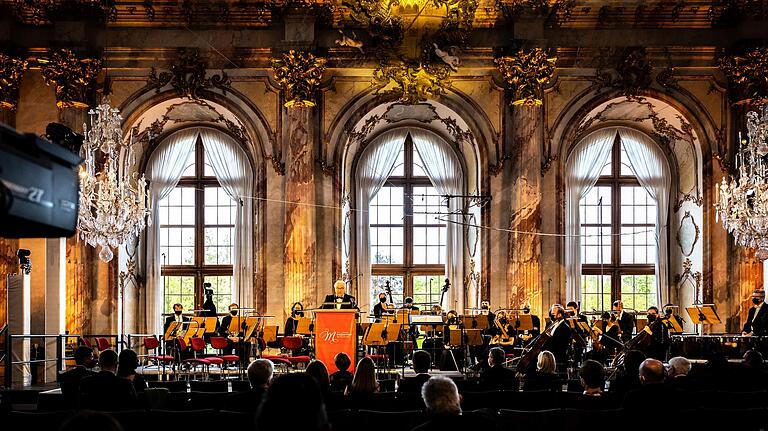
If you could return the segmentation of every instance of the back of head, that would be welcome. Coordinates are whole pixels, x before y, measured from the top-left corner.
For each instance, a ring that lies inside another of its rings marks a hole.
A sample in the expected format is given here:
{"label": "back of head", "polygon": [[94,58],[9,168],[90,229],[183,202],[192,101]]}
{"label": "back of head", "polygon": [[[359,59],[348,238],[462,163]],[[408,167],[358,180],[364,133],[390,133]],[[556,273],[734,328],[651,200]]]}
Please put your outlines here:
{"label": "back of head", "polygon": [[412,360],[413,364],[413,368],[416,373],[428,373],[431,363],[431,358],[430,354],[426,351],[422,350],[417,350],[419,351],[414,352]]}
{"label": "back of head", "polygon": [[492,361],[494,366],[497,365],[503,365],[505,357],[505,352],[502,348],[498,347],[493,347],[489,352],[489,357],[490,357]]}
{"label": "back of head", "polygon": [[321,389],[326,388],[330,384],[330,380],[328,370],[322,361],[317,360],[313,360],[308,364],[305,372],[309,375],[313,377],[319,385]]}
{"label": "back of head", "polygon": [[111,416],[105,413],[90,411],[81,411],[64,422],[59,429],[61,431],[76,431],[89,430],[112,431],[122,431],[123,429],[119,423]]}
{"label": "back of head", "polygon": [[665,374],[665,370],[661,361],[650,358],[642,362],[639,368],[639,374],[642,384],[656,384],[664,382]]}
{"label": "back of head", "polygon": [[[320,390],[315,380],[305,373],[289,373],[277,377],[268,388],[263,402],[259,406],[256,417],[257,431],[271,431],[284,428],[289,422],[291,427],[298,430],[319,431],[327,431],[329,427],[325,408]],[[301,414],[297,414],[297,406],[301,406]]]}
{"label": "back of head", "polygon": [[763,370],[763,356],[759,351],[755,350],[748,350],[743,357],[743,365],[749,368],[754,369]]}
{"label": "back of head", "polygon": [[433,376],[421,387],[421,395],[428,412],[434,415],[457,415],[461,413],[459,393],[456,384],[449,378],[442,376]]}
{"label": "back of head", "polygon": [[351,365],[351,360],[349,356],[344,352],[339,352],[334,358],[334,363],[337,369],[341,371],[347,371]]}
{"label": "back of head", "polygon": [[86,361],[93,356],[93,350],[86,346],[81,345],[77,347],[74,353],[74,360],[76,365],[86,365]]}
{"label": "back of head", "polygon": [[378,384],[376,380],[376,372],[375,365],[372,359],[368,357],[364,357],[358,362],[352,382],[351,387],[351,392],[358,393],[372,393],[376,392],[378,388]]}
{"label": "back of head", "polygon": [[136,352],[130,349],[125,349],[120,352],[118,362],[118,368],[117,372],[118,376],[125,377],[135,374],[136,369],[139,365],[138,356]]}
{"label": "back of head", "polygon": [[252,388],[266,387],[272,378],[274,370],[272,362],[266,359],[256,359],[248,365],[247,372],[249,381]]}
{"label": "back of head", "polygon": [[639,369],[640,365],[646,358],[645,354],[643,352],[636,350],[631,350],[626,353],[624,361],[624,368],[626,373],[636,375]]}
{"label": "back of head", "polygon": [[554,355],[550,351],[546,351],[546,350],[539,353],[537,360],[537,371],[548,374],[554,374],[556,371],[556,363]]}
{"label": "back of head", "polygon": [[586,360],[582,365],[580,371],[580,377],[586,389],[590,389],[603,388],[605,380],[604,373],[604,366],[595,360]]}
{"label": "back of head", "polygon": [[690,371],[692,366],[691,362],[685,357],[678,356],[672,358],[668,361],[669,365],[669,376],[672,377],[679,376],[683,376],[687,375]]}
{"label": "back of head", "polygon": [[99,365],[102,370],[108,370],[115,371],[117,367],[118,361],[118,355],[114,350],[108,349],[100,352],[98,361]]}

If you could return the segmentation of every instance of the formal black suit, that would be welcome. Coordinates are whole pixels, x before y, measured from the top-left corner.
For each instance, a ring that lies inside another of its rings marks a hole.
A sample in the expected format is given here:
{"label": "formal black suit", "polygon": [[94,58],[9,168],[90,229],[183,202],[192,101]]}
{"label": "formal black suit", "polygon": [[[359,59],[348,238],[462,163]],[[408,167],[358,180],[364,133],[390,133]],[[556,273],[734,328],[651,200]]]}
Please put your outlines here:
{"label": "formal black suit", "polygon": [[399,383],[397,391],[403,393],[409,393],[420,394],[422,386],[429,380],[431,376],[426,373],[421,373],[413,377],[405,378],[401,379]]}
{"label": "formal black suit", "polygon": [[516,373],[512,370],[499,365],[496,365],[483,371],[480,376],[480,385],[485,390],[518,390],[518,382],[516,377]]}
{"label": "formal black suit", "polygon": [[[222,318],[221,323],[219,327],[219,335],[224,337],[229,336],[238,336],[239,333],[230,333],[229,330],[230,325],[233,318],[237,319],[239,317],[228,314]],[[241,322],[241,332],[245,325],[246,319],[245,317],[240,317]]]}
{"label": "formal black suit", "polygon": [[374,316],[377,320],[377,321],[381,319],[382,315],[387,314],[394,314],[394,310],[386,308],[384,303],[379,302],[374,306],[373,311]]}
{"label": "formal black suit", "polygon": [[[163,333],[167,332],[168,328],[171,324],[171,323],[175,321],[175,315],[171,315],[166,317],[163,329]],[[188,322],[190,321],[189,317],[185,316],[181,315],[182,322]]]}
{"label": "formal black suit", "polygon": [[137,396],[132,382],[124,378],[119,377],[109,371],[102,371],[97,374],[83,379],[80,384],[80,388],[81,406],[87,409],[105,411],[113,411],[134,409],[136,405]]}
{"label": "formal black suit", "polygon": [[[334,309],[337,307],[331,303],[337,303],[335,294],[331,294],[326,296],[324,302],[321,308],[326,309]],[[353,296],[346,294],[341,299],[341,309],[354,309],[353,302]]]}
{"label": "formal black suit", "polygon": [[345,371],[340,370],[328,376],[330,377],[330,390],[337,392],[344,392],[351,384],[354,376],[351,372],[344,370]]}
{"label": "formal black suit", "polygon": [[85,378],[96,375],[96,372],[90,370],[83,366],[78,366],[64,372],[59,375],[59,379],[62,395],[65,401],[66,407],[75,409],[79,407],[79,394],[81,381]]}
{"label": "formal black suit", "polygon": [[567,361],[567,353],[571,340],[571,330],[567,322],[563,321],[557,327],[551,335],[551,336],[544,344],[542,350],[548,350],[555,356],[556,362],[563,363]]}
{"label": "formal black suit", "polygon": [[768,306],[764,302],[755,318],[755,311],[758,307],[751,307],[749,311],[748,316],[743,328],[743,332],[747,333],[752,332],[753,335],[760,336],[768,335],[766,331],[768,328]]}
{"label": "formal black suit", "polygon": [[631,339],[633,333],[636,326],[636,319],[634,315],[626,311],[623,311],[618,321],[619,326],[621,330],[621,341],[625,342]]}

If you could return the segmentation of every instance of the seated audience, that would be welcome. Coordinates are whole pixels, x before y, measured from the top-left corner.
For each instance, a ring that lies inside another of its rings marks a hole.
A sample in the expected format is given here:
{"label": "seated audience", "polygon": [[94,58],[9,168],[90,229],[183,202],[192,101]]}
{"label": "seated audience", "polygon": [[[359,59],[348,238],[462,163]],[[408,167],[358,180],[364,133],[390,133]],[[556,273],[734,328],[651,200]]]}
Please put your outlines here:
{"label": "seated audience", "polygon": [[117,372],[117,376],[124,378],[132,382],[134,389],[138,392],[144,391],[147,387],[147,383],[143,376],[136,373],[136,369],[138,368],[139,364],[138,356],[135,351],[128,349],[123,349],[119,355]]}
{"label": "seated audience", "polygon": [[421,389],[421,395],[427,412],[430,417],[429,421],[414,428],[413,431],[423,431],[456,429],[457,425],[457,421],[462,413],[460,404],[461,400],[456,384],[449,378],[441,376],[434,376],[429,379],[423,385]]}
{"label": "seated audience", "polygon": [[765,370],[763,358],[762,354],[758,351],[754,350],[748,350],[743,356],[742,361],[741,374],[742,374],[740,379],[741,383],[739,390],[748,391],[756,391],[765,390],[768,386],[768,375]]}
{"label": "seated audience", "polygon": [[74,355],[75,366],[61,374],[59,378],[62,394],[67,401],[70,407],[76,407],[79,395],[79,386],[82,379],[97,374],[90,369],[94,366],[94,354],[91,348],[81,345],[76,348]]}
{"label": "seated audience", "polygon": [[338,371],[337,371],[330,375],[330,390],[337,392],[344,392],[351,383],[354,376],[348,370],[351,365],[351,358],[345,353],[340,351],[334,358],[334,363]]}
{"label": "seated audience", "polygon": [[645,354],[637,350],[630,350],[625,354],[623,364],[618,367],[615,380],[610,384],[610,391],[617,394],[621,397],[628,392],[640,387],[639,369],[641,364],[646,358]]}
{"label": "seated audience", "polygon": [[80,384],[80,390],[81,406],[91,410],[113,411],[133,409],[136,403],[137,397],[133,384],[128,380],[117,376],[118,356],[114,350],[109,349],[100,352],[99,359],[100,372],[95,375],[84,378]]}
{"label": "seated audience", "polygon": [[247,369],[247,374],[251,389],[247,391],[233,393],[228,396],[226,402],[227,410],[242,412],[255,412],[260,404],[272,378],[274,371],[274,367],[271,361],[264,359],[257,359],[250,363]]}
{"label": "seated audience", "polygon": [[429,371],[431,363],[431,357],[427,351],[419,350],[414,352],[412,360],[412,367],[417,376],[406,378],[402,378],[399,382],[397,392],[410,393],[416,394],[420,393],[422,386],[430,378]]}
{"label": "seated audience", "polygon": [[671,388],[672,388],[684,391],[688,391],[695,390],[694,383],[688,375],[691,370],[692,365],[689,360],[680,356],[671,358],[668,362],[666,384]]}
{"label": "seated audience", "polygon": [[316,380],[321,391],[324,397],[329,391],[330,385],[330,381],[328,372],[327,368],[323,362],[318,360],[312,360],[307,366],[305,372]]}
{"label": "seated audience", "polygon": [[352,397],[365,396],[379,391],[379,385],[376,378],[376,372],[375,365],[372,359],[368,357],[364,357],[358,362],[352,382],[348,388],[346,393]]}
{"label": "seated audience", "polygon": [[602,396],[605,382],[604,369],[600,363],[594,360],[585,360],[580,369],[580,380],[584,390],[583,394],[589,396]]}
{"label": "seated audience", "polygon": [[256,416],[256,431],[271,431],[284,429],[289,422],[291,429],[306,431],[330,431],[330,426],[322,396],[315,379],[304,373],[290,373],[278,377],[269,385],[263,401],[259,407]]}
{"label": "seated audience", "polygon": [[675,390],[665,385],[666,371],[662,362],[655,359],[650,358],[643,361],[639,368],[639,378],[641,383],[640,387],[626,393],[622,404],[622,408],[635,411],[647,411],[648,403],[652,403],[656,411],[667,411],[681,409],[684,403],[685,397]]}
{"label": "seated audience", "polygon": [[550,352],[546,350],[539,353],[537,360],[536,369],[533,373],[525,374],[523,391],[540,391],[544,390],[555,391],[560,389],[560,382],[556,373],[556,363],[554,355]]}
{"label": "seated audience", "polygon": [[518,386],[517,379],[513,370],[504,367],[505,355],[505,351],[499,347],[494,347],[489,351],[488,358],[488,363],[489,367],[482,372],[480,376],[480,384],[483,389],[488,390],[495,390],[506,389],[517,390]]}
{"label": "seated audience", "polygon": [[722,346],[718,343],[707,346],[706,355],[707,361],[702,365],[698,365],[692,368],[688,375],[697,385],[702,390],[718,390],[722,391],[741,390],[740,368],[739,364],[730,364],[722,350]]}

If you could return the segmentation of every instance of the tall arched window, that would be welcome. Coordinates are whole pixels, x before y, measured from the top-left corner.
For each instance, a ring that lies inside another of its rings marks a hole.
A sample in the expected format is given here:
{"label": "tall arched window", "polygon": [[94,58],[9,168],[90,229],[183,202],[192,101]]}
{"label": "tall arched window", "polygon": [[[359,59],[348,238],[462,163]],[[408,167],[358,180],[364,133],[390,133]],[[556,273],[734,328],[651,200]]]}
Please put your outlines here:
{"label": "tall arched window", "polygon": [[386,281],[390,281],[394,302],[401,304],[405,296],[412,296],[416,303],[438,303],[446,272],[445,268],[447,237],[446,224],[438,218],[438,213],[447,213],[447,208],[441,205],[441,198],[424,170],[424,163],[414,147],[412,137],[408,135],[398,156],[394,169],[383,186],[371,201],[369,209],[370,224],[371,290],[371,303],[375,303],[377,294],[384,291]]}

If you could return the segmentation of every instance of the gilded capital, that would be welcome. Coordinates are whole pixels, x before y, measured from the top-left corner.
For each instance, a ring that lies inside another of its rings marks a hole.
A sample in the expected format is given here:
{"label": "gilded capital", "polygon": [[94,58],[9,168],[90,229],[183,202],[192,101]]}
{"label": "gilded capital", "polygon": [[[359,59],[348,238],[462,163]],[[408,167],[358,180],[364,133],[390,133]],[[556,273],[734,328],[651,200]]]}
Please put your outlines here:
{"label": "gilded capital", "polygon": [[511,105],[523,105],[536,106],[542,104],[544,87],[551,81],[555,70],[556,57],[549,57],[546,51],[540,48],[534,48],[529,50],[520,50],[513,56],[506,56],[495,59],[495,63],[506,83],[512,97]]}
{"label": "gilded capital", "polygon": [[23,73],[27,66],[27,61],[19,58],[0,53],[0,108],[15,110],[18,104],[20,83]]}
{"label": "gilded capital", "polygon": [[79,108],[85,108],[89,106],[88,97],[95,83],[101,67],[101,61],[97,59],[85,58],[78,58],[72,51],[65,49],[50,50],[47,58],[37,59],[41,66],[43,77],[47,85],[55,87],[58,108],[74,107]]}
{"label": "gilded capital", "polygon": [[326,59],[307,52],[291,50],[280,55],[280,57],[272,59],[272,67],[275,79],[281,88],[286,108],[297,107],[312,107],[316,105],[315,99],[317,90],[325,70]]}
{"label": "gilded capital", "polygon": [[768,103],[768,47],[760,47],[742,55],[726,55],[719,59],[719,66],[728,79],[730,97],[738,104],[752,104],[757,105]]}

